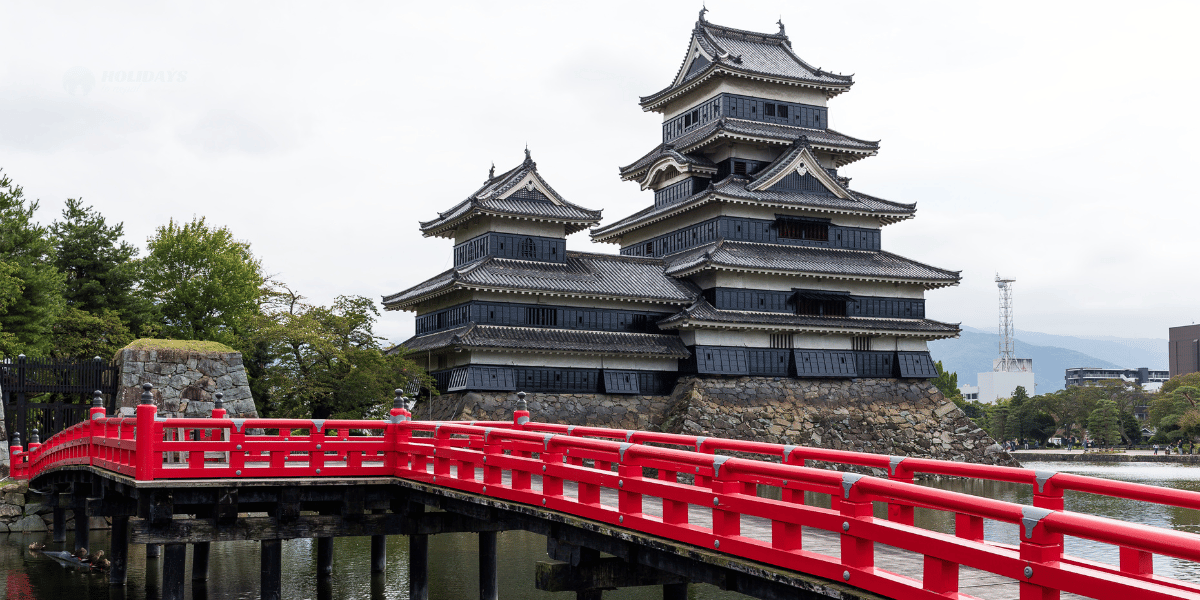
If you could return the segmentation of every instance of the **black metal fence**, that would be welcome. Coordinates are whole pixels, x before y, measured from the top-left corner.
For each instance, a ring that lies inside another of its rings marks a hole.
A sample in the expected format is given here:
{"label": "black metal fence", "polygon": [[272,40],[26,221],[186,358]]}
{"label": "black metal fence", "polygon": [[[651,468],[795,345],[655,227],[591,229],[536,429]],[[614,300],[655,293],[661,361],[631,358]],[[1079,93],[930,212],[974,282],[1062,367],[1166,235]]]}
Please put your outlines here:
{"label": "black metal fence", "polygon": [[7,359],[0,364],[0,382],[6,429],[9,436],[19,432],[23,444],[28,442],[30,432],[36,428],[42,441],[58,432],[81,421],[86,417],[94,390],[100,390],[111,413],[114,408],[118,382],[116,363],[99,359],[31,359],[22,355],[14,359]]}

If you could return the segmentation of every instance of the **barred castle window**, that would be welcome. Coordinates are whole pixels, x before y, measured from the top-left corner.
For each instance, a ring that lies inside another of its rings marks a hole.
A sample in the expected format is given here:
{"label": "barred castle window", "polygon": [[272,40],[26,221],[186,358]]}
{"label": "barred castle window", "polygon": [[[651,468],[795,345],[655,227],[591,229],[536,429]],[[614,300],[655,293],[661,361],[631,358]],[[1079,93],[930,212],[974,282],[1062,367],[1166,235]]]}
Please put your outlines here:
{"label": "barred castle window", "polygon": [[553,308],[526,308],[525,313],[525,317],[526,325],[543,326],[557,326],[557,309]]}
{"label": "barred castle window", "polygon": [[829,223],[782,218],[777,220],[778,234],[780,238],[785,239],[828,241],[829,237]]}
{"label": "barred castle window", "polygon": [[774,349],[792,349],[794,344],[793,339],[793,335],[789,333],[782,334],[771,334],[770,339],[770,347]]}
{"label": "barred castle window", "polygon": [[852,338],[852,349],[856,351],[871,351],[871,337],[867,336],[857,336]]}
{"label": "barred castle window", "polygon": [[521,257],[532,259],[536,257],[536,246],[532,239],[527,237],[521,243],[519,248]]}

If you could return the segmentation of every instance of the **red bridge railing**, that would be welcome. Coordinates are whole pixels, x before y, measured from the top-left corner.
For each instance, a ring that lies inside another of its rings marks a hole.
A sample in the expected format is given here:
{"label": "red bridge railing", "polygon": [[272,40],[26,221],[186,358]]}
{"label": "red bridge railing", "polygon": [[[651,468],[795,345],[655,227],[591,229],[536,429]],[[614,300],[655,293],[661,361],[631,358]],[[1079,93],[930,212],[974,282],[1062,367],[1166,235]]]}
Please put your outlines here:
{"label": "red bridge railing", "polygon": [[[393,408],[389,420],[228,419],[220,408],[209,418],[161,419],[152,404],[142,404],[132,418],[106,418],[102,408],[93,408],[90,420],[63,431],[46,442],[12,446],[12,475],[25,480],[66,465],[88,465],[142,480],[169,479],[329,477],[394,477],[541,507],[829,579],[894,598],[970,598],[959,592],[961,568],[977,569],[1019,582],[1021,599],[1057,599],[1061,592],[1118,600],[1184,598],[1200,600],[1200,585],[1153,574],[1155,554],[1200,563],[1200,536],[1061,510],[1064,489],[1200,509],[1200,493],[1028,470],[690,436],[537,423],[518,410],[512,422],[414,422],[403,408]],[[914,485],[917,472],[1033,485],[1034,506],[1024,505]],[[1063,536],[1084,539],[1119,548],[1119,567],[1063,555]],[[875,544],[883,544],[913,553],[923,562],[920,577],[897,574],[876,565]],[[915,507],[955,514],[955,535],[914,527]],[[841,541],[838,557],[805,549],[803,527],[832,532]],[[1018,527],[1020,543],[1014,546],[984,540],[985,519]],[[885,470],[888,479],[807,467],[805,459]],[[750,518],[769,524],[770,535],[753,537],[742,528]],[[829,495],[830,509],[803,503],[805,491]],[[782,489],[780,501],[757,496],[759,484]],[[874,518],[873,503],[887,504],[889,519]],[[695,508],[704,507],[705,518],[694,522]]]}

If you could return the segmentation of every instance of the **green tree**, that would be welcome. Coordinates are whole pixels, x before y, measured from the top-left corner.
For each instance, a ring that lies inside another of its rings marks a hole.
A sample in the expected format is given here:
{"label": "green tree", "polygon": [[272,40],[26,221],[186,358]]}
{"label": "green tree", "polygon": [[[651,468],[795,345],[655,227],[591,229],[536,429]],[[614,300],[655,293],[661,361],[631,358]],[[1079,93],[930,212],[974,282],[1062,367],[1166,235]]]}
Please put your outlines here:
{"label": "green tree", "polygon": [[962,400],[962,396],[961,392],[958,388],[958,380],[956,372],[948,372],[944,370],[943,365],[941,361],[936,361],[935,366],[937,377],[932,380],[933,383],[943,395],[947,399],[958,402]]}
{"label": "green tree", "polygon": [[[9,263],[0,261],[0,315],[5,314],[5,309],[14,303],[20,298],[22,289],[21,282],[15,275],[18,267]],[[0,329],[0,355],[14,355],[19,353],[15,336]]]}
{"label": "green tree", "polygon": [[50,351],[51,356],[66,358],[86,358],[95,357],[110,358],[119,350],[136,339],[115,311],[105,310],[95,314],[69,306],[62,310],[52,329],[52,345]]}
{"label": "green tree", "polygon": [[1177,386],[1169,393],[1160,393],[1150,405],[1148,419],[1157,429],[1156,440],[1161,442],[1183,439],[1192,439],[1200,433],[1200,388],[1191,386]]}
{"label": "green tree", "polygon": [[372,300],[356,296],[339,296],[330,307],[309,305],[303,297],[284,286],[275,284],[268,288],[256,333],[257,339],[268,348],[273,359],[266,368],[270,394],[269,411],[276,416],[323,418],[360,418],[378,412],[379,406],[390,406],[393,389],[407,387],[414,380],[431,387],[432,381],[423,369],[401,355],[383,353],[381,339],[372,330],[379,313]]}
{"label": "green tree", "polygon": [[1159,394],[1171,394],[1178,388],[1184,386],[1188,386],[1196,388],[1200,388],[1200,372],[1187,373],[1189,374],[1178,375],[1169,379],[1168,381],[1164,382],[1159,391]]}
{"label": "green tree", "polygon": [[988,407],[987,418],[988,427],[986,428],[990,436],[996,440],[1012,439],[1005,436],[1008,430],[1008,421],[1010,414],[1009,400],[999,400],[995,403]]}
{"label": "green tree", "polygon": [[1009,411],[1005,423],[1005,434],[1008,439],[1024,440],[1030,436],[1034,414],[1033,406],[1029,401],[1028,393],[1023,386],[1017,386],[1014,391],[1012,397],[1008,403]]}
{"label": "green tree", "polygon": [[236,240],[227,228],[211,228],[202,216],[183,225],[172,220],[166,225],[158,228],[155,235],[148,240],[148,254],[141,264],[141,274],[145,290],[154,301],[162,319],[163,335],[177,339],[208,340],[239,346],[239,330],[248,326],[257,313],[260,288],[264,282],[260,261],[251,254],[249,243]]}
{"label": "green tree", "polygon": [[1122,438],[1120,423],[1120,413],[1116,403],[1111,400],[1106,399],[1098,401],[1096,407],[1090,414],[1087,422],[1090,437],[1098,443],[1105,446],[1113,446],[1119,443]]}
{"label": "green tree", "polygon": [[[9,177],[0,172],[0,262],[6,263],[3,286],[8,297],[7,304],[0,312],[0,331],[7,333],[6,354],[23,353],[30,355],[44,355],[49,352],[52,327],[62,306],[63,275],[54,266],[54,246],[46,228],[39,225],[32,218],[38,206],[38,201],[26,202],[22,188],[14,184]],[[13,288],[13,280],[19,283]]]}
{"label": "green tree", "polygon": [[[142,330],[151,322],[151,304],[140,292],[136,260],[137,248],[123,240],[123,223],[108,226],[103,216],[77,199],[68,199],[61,218],[50,226],[56,247],[55,266],[67,276],[63,295],[66,305],[105,320],[101,315],[106,311],[115,312],[131,331],[144,335],[150,333]],[[78,325],[79,319],[77,315],[71,319]]]}

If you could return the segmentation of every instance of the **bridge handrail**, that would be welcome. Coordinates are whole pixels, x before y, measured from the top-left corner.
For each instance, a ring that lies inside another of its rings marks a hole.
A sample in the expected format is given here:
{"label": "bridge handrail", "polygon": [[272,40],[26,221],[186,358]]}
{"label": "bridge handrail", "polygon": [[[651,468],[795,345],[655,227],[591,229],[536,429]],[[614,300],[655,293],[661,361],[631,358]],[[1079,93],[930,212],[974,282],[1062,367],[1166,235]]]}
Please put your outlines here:
{"label": "bridge handrail", "polygon": [[[738,440],[657,432],[616,430],[593,427],[531,422],[521,427],[527,430],[568,435],[620,439],[638,444],[656,443],[695,448],[699,451],[712,453],[719,451],[763,455],[801,465],[805,459],[880,469],[888,473],[890,479],[909,482],[918,473],[1030,485],[1033,489],[1035,506],[1053,509],[1062,508],[1063,491],[1072,491],[1147,502],[1168,506],[1200,510],[1200,494],[1191,491],[1165,488],[1143,484],[1102,479],[1066,473],[1045,472],[1022,468],[956,462],[914,457],[902,457],[861,452],[788,445],[765,442]],[[501,422],[490,426],[519,427],[511,423]]]}
{"label": "bridge handrail", "polygon": [[[518,411],[516,422],[412,422],[401,409],[393,409],[390,420],[230,419],[214,411],[214,418],[157,418],[154,405],[139,405],[134,418],[105,418],[102,408],[93,408],[89,419],[41,443],[12,447],[13,475],[24,480],[61,465],[93,465],[144,480],[166,478],[394,476],[545,507],[702,546],[708,546],[790,569],[802,563],[806,571],[826,578],[855,577],[853,584],[886,595],[915,588],[938,594],[956,591],[958,564],[1013,578],[1041,590],[1062,590],[1115,599],[1132,594],[1148,598],[1200,598],[1196,586],[1152,575],[1152,557],[1155,553],[1200,563],[1200,543],[1195,535],[1064,511],[1048,504],[1066,489],[1137,492],[1139,498],[1161,497],[1191,508],[1200,494],[1075,476],[1062,477],[1025,470],[680,435],[531,423]],[[1028,506],[910,484],[915,471],[1033,484],[1044,506]],[[873,568],[873,547],[880,542],[925,556],[925,580],[917,582]],[[1062,555],[1064,534],[1120,547],[1120,568],[1094,564]],[[841,558],[817,555],[798,547],[800,527],[815,527],[842,534]],[[923,507],[956,514],[956,535],[941,534],[913,527],[912,507]],[[1019,549],[983,541],[984,518],[1018,526]],[[806,467],[804,459],[876,466],[890,474],[887,479]],[[740,535],[741,515],[763,518],[773,523],[770,543]],[[712,505],[712,528],[688,525],[688,505]],[[657,517],[642,512],[642,495],[662,497],[664,515]],[[831,495],[830,510],[803,504],[806,490]],[[780,487],[782,501],[756,497],[756,484]],[[599,489],[617,490],[618,507],[602,505]],[[887,503],[890,519],[874,518],[871,502]],[[769,456],[778,462],[719,455],[717,451]],[[563,495],[563,481],[576,482],[578,498]],[[645,477],[645,468],[658,469],[659,479]],[[350,437],[351,430],[383,433]],[[534,477],[541,477],[541,490],[534,490]]]}
{"label": "bridge handrail", "polygon": [[[577,485],[617,489],[622,499],[618,510],[594,511],[588,516],[629,527],[629,518],[646,519],[639,509],[642,493],[699,504],[727,507],[738,515],[753,515],[786,525],[819,527],[830,531],[855,532],[866,528],[865,539],[893,546],[1018,579],[1009,566],[1035,564],[1065,577],[1081,563],[1062,556],[1063,534],[1121,547],[1123,551],[1166,555],[1200,562],[1200,547],[1194,534],[1129,525],[1119,521],[1064,511],[1056,511],[855,474],[625,442],[504,427],[489,427],[449,422],[437,424],[415,423],[408,428],[436,432],[433,438],[411,438],[401,449],[416,457],[406,477],[455,488],[505,497],[502,492],[514,491],[517,500],[530,485],[527,478],[540,474],[545,491],[548,477],[558,478],[551,493],[543,492],[543,505],[557,510],[580,503],[561,496],[562,480],[576,481]],[[898,502],[1007,523],[1020,527],[1021,552],[1009,554],[995,545],[982,544],[982,539],[955,540],[953,550],[933,551],[911,540],[910,524],[884,522],[872,516],[871,502]],[[1140,590],[1140,597],[1200,597],[1180,591],[1195,589],[1181,582],[1110,568],[1107,575],[1130,577],[1140,583],[1124,585],[1114,577],[1105,580],[1111,591],[1087,590],[1101,597],[1117,597]],[[828,493],[835,498],[834,509],[803,508],[826,517],[800,516],[775,502],[756,498],[746,484],[769,483],[793,492],[807,490]],[[642,476],[643,467],[695,475],[697,484],[663,483]],[[481,488],[475,479],[475,466],[512,471],[512,488],[495,479]],[[715,514],[713,532],[721,549],[729,542],[745,543],[735,528],[723,533]],[[454,434],[483,440],[483,448],[454,446],[452,454],[446,444]],[[604,463],[595,468],[576,466],[561,467],[563,459],[588,458]],[[843,543],[843,567],[856,562],[855,549]],[[456,476],[449,471],[452,462],[469,467]],[[626,507],[624,496],[637,495],[636,503]],[[955,552],[975,553],[971,559],[955,556]],[[435,462],[432,475],[426,468],[426,460]],[[648,529],[663,526],[658,520],[650,522]],[[664,494],[661,487],[668,487],[675,495]],[[618,465],[618,473],[611,473],[609,465]],[[1073,583],[1064,589],[1082,590]],[[500,453],[507,444],[512,454]]]}

